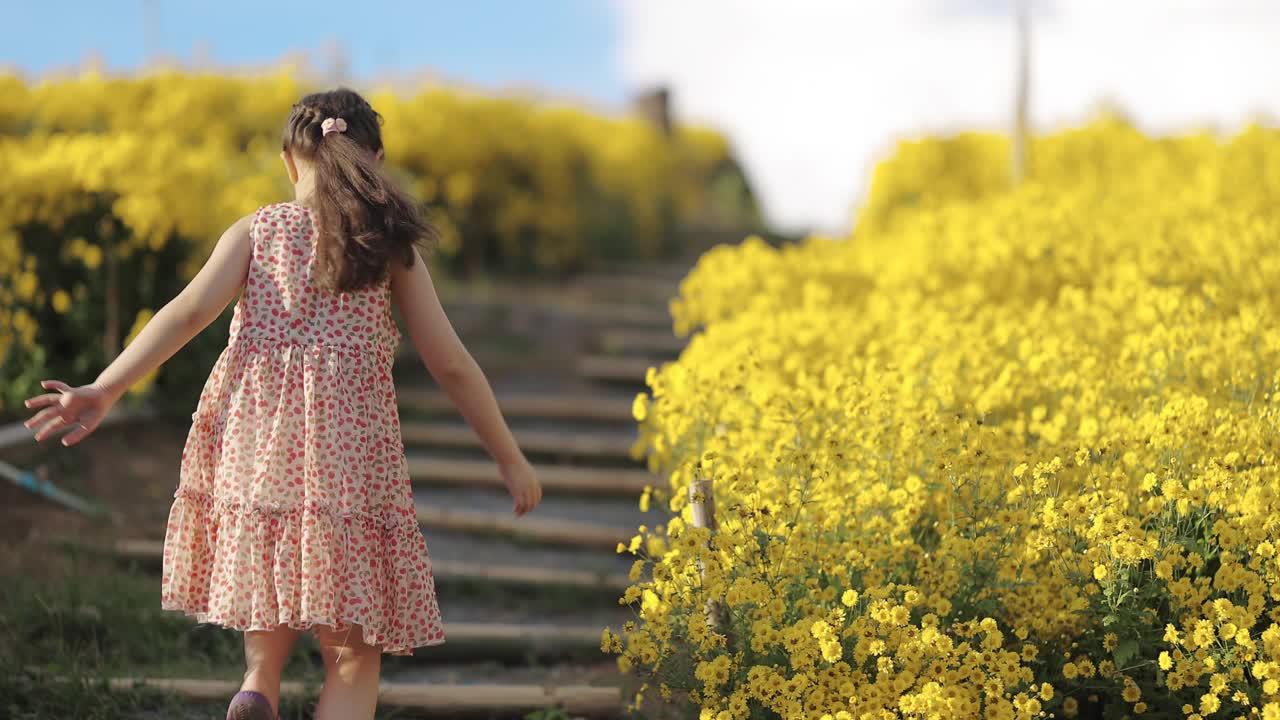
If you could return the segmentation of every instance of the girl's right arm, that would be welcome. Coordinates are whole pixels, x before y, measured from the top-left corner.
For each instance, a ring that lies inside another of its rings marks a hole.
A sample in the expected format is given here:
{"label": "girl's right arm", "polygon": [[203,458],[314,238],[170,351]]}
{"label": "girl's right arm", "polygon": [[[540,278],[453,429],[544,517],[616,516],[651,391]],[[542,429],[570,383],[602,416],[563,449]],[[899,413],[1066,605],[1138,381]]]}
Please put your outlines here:
{"label": "girl's right arm", "polygon": [[77,428],[62,438],[62,445],[71,446],[93,431],[127,389],[167,360],[217,317],[245,283],[251,256],[250,229],[253,216],[249,215],[236,222],[221,236],[209,259],[193,279],[176,297],[157,312],[139,334],[91,384],[78,387],[56,380],[42,380],[41,387],[58,391],[33,397],[24,402],[27,408],[45,408],[24,423],[29,428],[39,427],[34,439],[41,441],[62,428],[77,424]]}
{"label": "girl's right arm", "polygon": [[447,394],[495,460],[515,502],[514,512],[519,517],[540,503],[542,491],[532,467],[516,443],[501,413],[491,387],[481,369],[462,343],[444,312],[424,261],[415,248],[413,267],[393,263],[391,287],[393,298],[405,322],[411,339],[428,371]]}

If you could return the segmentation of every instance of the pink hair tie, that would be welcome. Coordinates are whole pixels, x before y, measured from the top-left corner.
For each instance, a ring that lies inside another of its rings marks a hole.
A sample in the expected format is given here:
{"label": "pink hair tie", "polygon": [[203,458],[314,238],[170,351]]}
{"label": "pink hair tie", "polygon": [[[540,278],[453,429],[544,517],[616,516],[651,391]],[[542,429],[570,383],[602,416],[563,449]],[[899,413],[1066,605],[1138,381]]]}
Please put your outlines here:
{"label": "pink hair tie", "polygon": [[342,118],[328,118],[323,121],[321,126],[322,130],[322,137],[327,135],[332,132],[345,132],[347,129],[347,122]]}

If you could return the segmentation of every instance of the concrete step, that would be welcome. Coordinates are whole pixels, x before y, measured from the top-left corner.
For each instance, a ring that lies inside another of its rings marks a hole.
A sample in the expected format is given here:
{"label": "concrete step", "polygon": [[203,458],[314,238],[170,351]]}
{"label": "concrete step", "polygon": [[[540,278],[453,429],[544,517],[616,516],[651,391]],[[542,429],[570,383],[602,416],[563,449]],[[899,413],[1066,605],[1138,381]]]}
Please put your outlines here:
{"label": "concrete step", "polygon": [[[423,529],[430,555],[435,560],[465,561],[469,565],[487,565],[498,568],[528,567],[543,570],[586,572],[593,576],[620,579],[626,576],[636,557],[626,552],[617,554],[616,547],[605,548],[564,545],[531,544],[510,536],[494,535],[476,535],[429,527]],[[454,576],[469,581],[480,577],[478,572],[464,577]]]}
{"label": "concrete step", "polygon": [[662,276],[657,274],[623,271],[619,272],[593,272],[580,275],[569,282],[567,290],[592,298],[620,300],[665,305],[667,300],[677,295],[679,291],[679,278]]}
{"label": "concrete step", "polygon": [[[516,564],[503,565],[490,563],[453,561],[440,559],[441,555],[431,547],[437,543],[429,541],[428,545],[432,558],[432,574],[439,581],[486,582],[505,585],[558,587],[598,588],[623,591],[632,583],[624,573],[584,569],[577,570]],[[109,550],[117,558],[159,565],[163,556],[163,541],[148,539],[120,539]]]}
{"label": "concrete step", "polygon": [[[521,449],[528,453],[540,453],[559,456],[592,457],[602,457],[633,460],[631,450],[637,439],[636,431],[620,432],[572,432],[537,429],[515,429],[513,433]],[[408,421],[401,424],[402,435],[406,445],[454,447],[483,449],[483,445],[473,429],[464,423],[435,421],[431,422]]]}
{"label": "concrete step", "polygon": [[672,322],[665,303],[650,301],[640,303],[612,301],[604,302],[568,295],[562,290],[555,292],[547,291],[531,294],[506,290],[485,296],[461,296],[443,305],[449,317],[483,317],[485,313],[500,313],[511,307],[519,307],[529,310],[558,313],[592,323],[669,328]]}
{"label": "concrete step", "polygon": [[650,367],[657,369],[670,360],[654,357],[632,357],[601,355],[587,355],[579,358],[577,364],[577,371],[581,377],[593,380],[629,384],[639,386],[645,385],[645,378]]}
{"label": "concrete step", "polygon": [[[635,423],[632,413],[634,394],[628,393],[541,392],[524,391],[520,392],[495,392],[501,412],[508,418],[536,418],[609,421],[623,423]],[[446,393],[436,388],[403,388],[397,388],[397,398],[402,409],[458,416],[456,406]]]}
{"label": "concrete step", "polygon": [[582,321],[607,326],[636,326],[657,329],[669,329],[672,325],[672,319],[665,304],[586,301],[564,303],[560,308],[564,312],[577,318]]}
{"label": "concrete step", "polygon": [[[553,464],[536,464],[534,468],[545,492],[576,493],[595,496],[614,495],[638,497],[646,487],[660,483],[656,476],[643,469],[582,467]],[[420,485],[449,485],[503,489],[505,485],[496,463],[488,459],[483,460],[432,456],[419,453],[408,455],[409,471],[414,483]]]}
{"label": "concrete step", "polygon": [[584,548],[612,549],[619,543],[627,543],[638,529],[595,523],[567,521],[559,518],[536,517],[537,511],[518,518],[509,512],[491,512],[439,507],[419,504],[417,508],[418,521],[427,529],[507,536],[519,540],[537,543],[565,545]]}
{"label": "concrete step", "polygon": [[[433,713],[473,714],[490,717],[495,713],[521,714],[554,707],[566,712],[595,717],[620,717],[623,710],[622,688],[617,686],[508,684],[489,683],[457,684],[393,682],[384,682],[379,687],[379,706],[404,708]],[[116,677],[107,679],[109,686],[116,690],[144,687],[175,693],[195,700],[223,702],[239,690],[240,683],[233,680],[139,677]],[[316,698],[315,690],[298,681],[281,682],[281,694],[289,697]]]}
{"label": "concrete step", "polygon": [[601,353],[612,355],[675,356],[683,350],[687,343],[687,339],[676,336],[668,330],[655,330],[640,328],[610,328],[599,331],[596,344]]}
{"label": "concrete step", "polygon": [[[605,495],[579,495],[560,493],[549,494],[544,492],[541,501],[533,511],[520,518],[519,522],[536,519],[559,522],[572,526],[587,523],[633,530],[641,524],[654,524],[661,508],[651,507],[648,513],[641,511],[638,502],[639,496]],[[444,486],[415,486],[414,498],[417,505],[441,508],[455,508],[469,511],[490,513],[497,516],[510,516],[513,502],[506,488]]]}

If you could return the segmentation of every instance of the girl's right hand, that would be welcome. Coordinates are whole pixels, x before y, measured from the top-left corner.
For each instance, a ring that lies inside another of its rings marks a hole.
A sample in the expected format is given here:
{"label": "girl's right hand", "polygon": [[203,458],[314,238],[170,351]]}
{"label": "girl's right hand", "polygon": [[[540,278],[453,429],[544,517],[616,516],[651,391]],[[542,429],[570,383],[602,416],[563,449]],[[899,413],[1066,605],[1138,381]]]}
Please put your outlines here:
{"label": "girl's right hand", "polygon": [[79,426],[62,437],[62,445],[67,446],[74,445],[96,429],[109,412],[116,399],[96,384],[72,387],[58,380],[43,380],[40,386],[58,391],[28,398],[24,403],[27,408],[44,408],[23,423],[26,428],[39,428],[34,436],[36,441],[42,441],[64,427]]}
{"label": "girl's right hand", "polygon": [[526,459],[513,463],[500,463],[499,467],[503,480],[515,503],[513,511],[518,518],[534,508],[540,501],[542,494],[541,486],[530,463]]}

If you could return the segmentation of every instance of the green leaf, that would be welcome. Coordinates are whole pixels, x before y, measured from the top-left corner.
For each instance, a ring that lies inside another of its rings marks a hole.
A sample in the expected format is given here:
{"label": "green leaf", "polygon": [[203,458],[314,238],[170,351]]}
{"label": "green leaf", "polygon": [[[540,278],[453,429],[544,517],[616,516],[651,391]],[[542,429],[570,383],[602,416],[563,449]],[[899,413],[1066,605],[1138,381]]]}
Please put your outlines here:
{"label": "green leaf", "polygon": [[1137,656],[1140,648],[1138,640],[1129,638],[1119,641],[1113,654],[1113,658],[1118,668],[1123,668],[1132,660]]}

